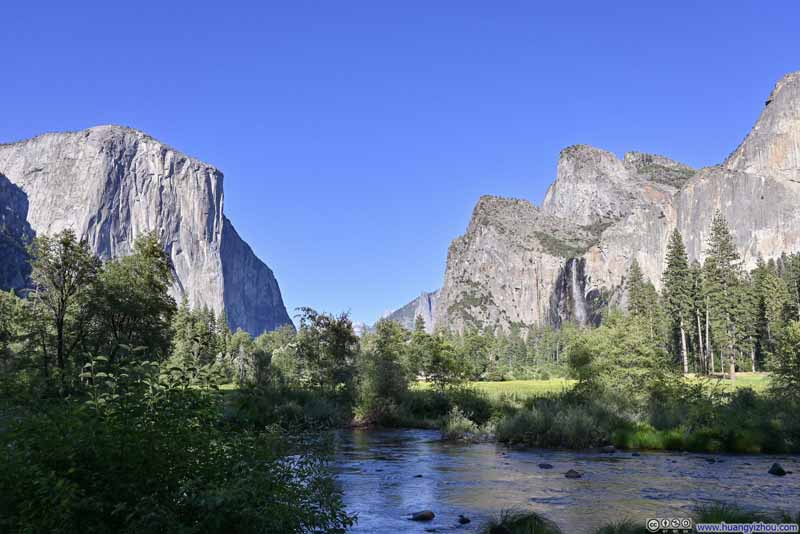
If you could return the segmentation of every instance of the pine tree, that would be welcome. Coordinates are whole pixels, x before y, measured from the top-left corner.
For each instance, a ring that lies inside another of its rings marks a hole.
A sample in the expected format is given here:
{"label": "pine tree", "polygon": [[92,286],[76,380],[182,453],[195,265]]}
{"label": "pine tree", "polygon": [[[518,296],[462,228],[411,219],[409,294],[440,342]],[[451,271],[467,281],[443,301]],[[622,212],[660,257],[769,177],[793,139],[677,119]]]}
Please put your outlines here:
{"label": "pine tree", "polygon": [[645,323],[650,334],[650,341],[660,343],[663,339],[662,333],[664,321],[663,311],[660,298],[653,284],[645,278],[635,257],[630,266],[626,287],[628,294],[628,309],[630,316],[641,320]]}
{"label": "pine tree", "polygon": [[754,288],[756,335],[755,358],[758,364],[763,364],[767,354],[774,352],[776,336],[783,330],[785,310],[790,306],[790,298],[789,291],[784,280],[778,274],[777,264],[773,259],[766,263],[759,257],[757,265],[752,274]]}
{"label": "pine tree", "polygon": [[218,316],[216,322],[216,349],[217,353],[222,355],[223,358],[227,358],[230,356],[229,351],[229,345],[232,332],[229,327],[226,313],[223,309]]}
{"label": "pine tree", "polygon": [[192,326],[191,311],[189,307],[187,295],[184,295],[173,318],[172,326],[173,334],[173,339],[172,356],[177,362],[184,363],[189,361],[192,353],[191,339],[192,335]]}
{"label": "pine tree", "polygon": [[741,279],[734,292],[734,303],[735,347],[736,356],[740,359],[747,354],[750,364],[751,371],[756,372],[756,352],[758,333],[758,301],[755,281],[751,276],[745,275]]}
{"label": "pine tree", "polygon": [[705,373],[709,373],[708,351],[703,330],[703,319],[705,311],[703,288],[702,266],[695,259],[690,267],[690,274],[692,317],[696,330],[694,334],[695,338],[696,355],[699,361],[697,366],[702,368]]}
{"label": "pine tree", "polygon": [[628,294],[628,310],[631,316],[638,317],[645,317],[647,314],[648,303],[646,299],[644,277],[638,262],[636,258],[634,258],[629,269],[626,285],[626,290]]}
{"label": "pine tree", "polygon": [[712,221],[711,234],[707,243],[706,256],[703,269],[705,294],[707,298],[707,309],[713,341],[719,351],[721,364],[724,373],[726,355],[728,360],[732,379],[735,375],[736,311],[736,292],[740,277],[740,258],[726,220],[718,209]]}
{"label": "pine tree", "polygon": [[793,254],[787,257],[784,253],[781,263],[783,270],[782,276],[785,281],[790,296],[791,302],[790,308],[794,319],[800,320],[800,254]]}
{"label": "pine tree", "polygon": [[683,366],[683,372],[688,374],[688,355],[686,335],[687,325],[689,324],[692,308],[692,300],[691,295],[692,281],[690,275],[687,253],[680,233],[677,228],[673,231],[668,244],[666,258],[666,266],[662,280],[664,291],[664,302],[671,324],[672,338],[679,347]]}
{"label": "pine tree", "polygon": [[424,319],[422,315],[417,315],[415,319],[414,330],[416,332],[426,332],[426,324]]}

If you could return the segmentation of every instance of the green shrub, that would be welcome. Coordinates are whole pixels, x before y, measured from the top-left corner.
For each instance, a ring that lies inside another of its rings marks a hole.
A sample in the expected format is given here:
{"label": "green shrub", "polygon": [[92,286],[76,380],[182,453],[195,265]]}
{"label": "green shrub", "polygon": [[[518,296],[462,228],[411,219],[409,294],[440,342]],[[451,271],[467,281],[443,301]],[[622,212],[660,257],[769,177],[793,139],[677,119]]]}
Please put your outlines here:
{"label": "green shrub", "polygon": [[481,527],[480,534],[562,534],[562,531],[553,523],[534,512],[528,512],[512,510],[503,510],[496,517],[489,520]]}
{"label": "green shrub", "polygon": [[321,457],[308,447],[278,431],[238,431],[222,423],[222,402],[217,394],[191,372],[181,369],[160,369],[127,370],[116,378],[110,374],[92,371],[89,397],[42,401],[26,408],[31,412],[0,434],[0,532],[102,533],[111,532],[131,533],[194,532],[225,533],[344,531],[352,523]]}
{"label": "green shrub", "polygon": [[344,411],[335,401],[322,397],[315,397],[308,400],[303,407],[303,414],[306,422],[313,428],[334,428],[341,425],[345,416]]}
{"label": "green shrub", "polygon": [[443,438],[454,441],[463,440],[471,440],[478,434],[479,428],[475,423],[465,416],[463,412],[457,407],[453,407],[448,416],[444,418],[441,426],[441,430]]}
{"label": "green shrub", "polygon": [[493,416],[494,410],[493,404],[486,393],[474,389],[462,388],[457,388],[447,394],[451,403],[456,406],[472,421],[479,425],[483,425]]}
{"label": "green shrub", "polygon": [[723,522],[732,523],[748,523],[762,521],[768,521],[769,519],[765,514],[757,512],[748,511],[733,505],[720,503],[716,503],[700,508],[695,515],[695,522],[702,523],[719,523]]}
{"label": "green shrub", "polygon": [[689,434],[686,440],[686,449],[693,452],[720,452],[723,448],[723,442],[720,438],[719,434],[715,429],[705,428],[695,430]]}
{"label": "green shrub", "polygon": [[505,417],[498,423],[496,434],[497,440],[504,443],[534,445],[541,441],[539,437],[545,434],[549,428],[550,422],[546,416],[538,411],[526,409],[523,409],[512,415]]}

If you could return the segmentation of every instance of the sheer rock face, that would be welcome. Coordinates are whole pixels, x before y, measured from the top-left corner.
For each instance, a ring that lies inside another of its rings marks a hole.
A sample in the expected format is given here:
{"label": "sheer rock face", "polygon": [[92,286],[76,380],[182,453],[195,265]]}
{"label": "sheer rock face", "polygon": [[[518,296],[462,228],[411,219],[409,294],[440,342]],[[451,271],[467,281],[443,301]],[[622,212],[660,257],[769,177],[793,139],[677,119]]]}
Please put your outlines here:
{"label": "sheer rock face", "polygon": [[455,240],[450,246],[444,284],[439,296],[435,324],[458,330],[469,328],[508,328],[514,325],[544,324],[550,318],[554,285],[565,264],[565,257],[573,257],[590,246],[593,238],[591,233],[566,221],[545,213],[527,201],[486,196],[480,199],[473,212],[472,220],[466,234]]}
{"label": "sheer rock face", "polygon": [[581,144],[561,151],[556,180],[549,188],[541,208],[522,200],[481,197],[465,234],[451,243],[434,325],[459,330],[472,326],[504,331],[514,326],[559,325],[566,320],[584,324],[597,322],[600,313],[609,303],[625,304],[624,281],[634,256],[645,274],[659,289],[669,235],[676,226],[684,237],[690,260],[702,261],[714,212],[720,209],[734,232],[745,269],[753,268],[759,256],[770,258],[800,250],[800,72],[786,76],[776,85],[759,120],[744,142],[722,165],[698,170],[661,156],[630,152],[620,159],[608,152]]}
{"label": "sheer rock face", "polygon": [[0,174],[0,259],[0,290],[12,289],[18,291],[26,287],[30,271],[27,248],[34,236],[33,230],[27,222],[28,202],[27,197],[24,192],[8,180],[4,175]]}
{"label": "sheer rock face", "polygon": [[78,132],[46,134],[29,140],[0,146],[0,171],[27,194],[29,204],[28,221],[37,234],[51,234],[70,228],[87,240],[94,252],[106,259],[130,253],[135,238],[145,232],[156,231],[172,261],[176,276],[173,294],[179,299],[186,295],[192,306],[208,306],[218,312],[225,309],[232,327],[242,327],[255,335],[290,323],[274,276],[241,239],[223,213],[223,174],[215,168],[181,153],[138,131],[118,126],[101,126]]}
{"label": "sheer rock face", "polygon": [[421,317],[424,320],[426,332],[432,333],[434,329],[434,319],[438,302],[439,290],[431,292],[423,292],[416,298],[402,307],[386,315],[384,318],[389,320],[396,321],[405,328],[409,330],[414,330],[417,317]]}
{"label": "sheer rock face", "polygon": [[786,180],[800,181],[800,72],[787,75],[778,82],[766,102],[766,106],[754,127],[742,143],[729,157],[723,165],[728,169],[740,171],[759,176],[767,175]]}

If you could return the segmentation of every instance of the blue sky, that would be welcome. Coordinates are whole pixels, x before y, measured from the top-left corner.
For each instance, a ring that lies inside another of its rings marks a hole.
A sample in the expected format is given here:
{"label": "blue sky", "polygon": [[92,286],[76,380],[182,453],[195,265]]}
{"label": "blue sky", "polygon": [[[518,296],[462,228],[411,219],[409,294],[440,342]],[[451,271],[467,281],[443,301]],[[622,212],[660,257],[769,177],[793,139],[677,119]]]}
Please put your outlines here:
{"label": "blue sky", "polygon": [[384,312],[441,285],[449,242],[465,231],[473,205],[482,193],[520,197],[539,203],[553,178],[560,148],[581,142],[599,146],[621,155],[628,149],[660,153],[699,167],[720,162],[741,141],[757,117],[774,82],[784,73],[800,69],[800,2],[473,2],[469,1],[335,2],[138,2],[6,2],[1,10],[0,141],[11,141],[54,130],[75,130],[106,123],[131,125],[225,172],[225,210],[243,236],[276,273],[288,308],[305,305],[332,312],[350,310],[354,319],[371,322]]}

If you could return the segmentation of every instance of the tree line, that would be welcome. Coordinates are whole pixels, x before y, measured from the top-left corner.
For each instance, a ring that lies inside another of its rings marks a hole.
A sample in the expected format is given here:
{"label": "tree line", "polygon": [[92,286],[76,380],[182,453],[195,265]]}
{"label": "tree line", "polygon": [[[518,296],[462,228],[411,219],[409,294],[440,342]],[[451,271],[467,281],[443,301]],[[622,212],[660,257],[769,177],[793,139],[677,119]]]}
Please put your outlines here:
{"label": "tree line", "polygon": [[689,262],[682,235],[676,228],[672,233],[667,246],[661,293],[657,292],[651,282],[646,280],[637,261],[633,261],[626,280],[629,314],[647,321],[651,337],[667,349],[683,373],[719,374],[724,372],[734,378],[737,370],[758,371],[767,369],[770,357],[775,353],[778,341],[792,321],[800,319],[800,254],[783,255],[768,261],[758,258],[756,267],[748,272],[744,269],[735,242],[735,238],[724,216],[718,210],[713,218],[703,263]]}

